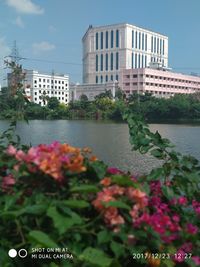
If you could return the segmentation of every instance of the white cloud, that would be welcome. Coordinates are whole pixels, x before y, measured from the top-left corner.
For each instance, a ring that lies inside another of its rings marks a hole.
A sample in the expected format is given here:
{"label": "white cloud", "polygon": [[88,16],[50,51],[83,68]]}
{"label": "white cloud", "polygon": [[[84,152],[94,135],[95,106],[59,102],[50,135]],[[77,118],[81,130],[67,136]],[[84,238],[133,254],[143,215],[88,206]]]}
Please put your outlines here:
{"label": "white cloud", "polygon": [[15,23],[18,27],[23,28],[24,28],[24,24],[20,16],[18,16],[14,22],[14,25]]}
{"label": "white cloud", "polygon": [[44,9],[43,9],[39,6],[35,4],[30,0],[6,0],[7,5],[11,7],[15,8],[16,11],[20,13],[29,14],[35,14],[37,15],[42,14],[44,13]]}
{"label": "white cloud", "polygon": [[50,33],[56,32],[57,29],[55,29],[57,28],[52,25],[50,25],[48,29]]}
{"label": "white cloud", "polygon": [[45,41],[43,41],[39,43],[34,43],[32,46],[34,54],[39,54],[43,52],[50,51],[55,49],[55,45]]}

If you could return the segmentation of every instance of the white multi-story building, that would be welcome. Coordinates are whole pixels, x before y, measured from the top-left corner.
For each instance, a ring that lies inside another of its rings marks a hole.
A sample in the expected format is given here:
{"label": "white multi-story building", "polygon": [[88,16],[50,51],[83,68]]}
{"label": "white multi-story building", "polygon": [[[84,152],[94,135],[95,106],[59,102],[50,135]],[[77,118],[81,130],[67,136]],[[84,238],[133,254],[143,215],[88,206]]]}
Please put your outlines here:
{"label": "white multi-story building", "polygon": [[56,97],[59,101],[61,103],[67,104],[69,101],[69,77],[68,75],[64,75],[56,74],[52,73],[51,75],[47,74],[37,72],[39,71],[31,70],[25,70],[25,80],[24,85],[26,94],[30,100],[31,101],[38,104],[42,105],[42,106],[47,104],[47,98]]}
{"label": "white multi-story building", "polygon": [[129,24],[116,24],[112,25],[109,25],[97,27],[89,26],[89,27],[82,39],[83,47],[83,83],[89,83],[94,84],[105,83],[117,80],[118,82],[120,79],[120,70],[125,69],[146,68],[154,62],[161,64],[164,68],[168,68],[168,37],[164,35]]}

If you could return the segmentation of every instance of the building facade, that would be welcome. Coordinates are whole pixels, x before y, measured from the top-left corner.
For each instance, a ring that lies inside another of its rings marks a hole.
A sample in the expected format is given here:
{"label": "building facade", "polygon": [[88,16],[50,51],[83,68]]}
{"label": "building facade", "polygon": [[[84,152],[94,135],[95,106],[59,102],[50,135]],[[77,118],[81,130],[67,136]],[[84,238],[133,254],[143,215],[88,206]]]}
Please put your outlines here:
{"label": "building facade", "polygon": [[148,67],[153,62],[160,63],[163,67],[168,68],[168,37],[164,35],[129,24],[114,24],[116,25],[111,25],[96,27],[89,26],[89,27],[82,39],[83,49],[83,83],[100,84],[120,80],[119,74],[122,69],[131,69]]}
{"label": "building facade", "polygon": [[158,97],[169,97],[175,94],[189,94],[197,92],[200,92],[200,77],[178,73],[173,72],[160,69],[144,68],[139,69],[126,69],[121,71],[120,76],[120,80],[119,87],[128,95],[134,93],[132,92],[142,93],[146,92]]}
{"label": "building facade", "polygon": [[60,103],[68,104],[69,100],[69,76],[67,75],[61,75],[52,73],[51,75],[42,73],[37,72],[39,71],[31,70],[25,70],[25,79],[24,84],[25,92],[28,98],[33,102],[39,104],[43,106],[47,104],[47,99],[52,97],[56,97]]}
{"label": "building facade", "polygon": [[101,84],[71,84],[70,87],[70,101],[79,100],[82,95],[86,95],[89,101],[93,101],[95,99],[95,95],[96,96],[107,91],[111,91],[113,96],[114,97],[115,97],[115,93],[118,87],[118,83],[116,82],[109,82],[111,83]]}

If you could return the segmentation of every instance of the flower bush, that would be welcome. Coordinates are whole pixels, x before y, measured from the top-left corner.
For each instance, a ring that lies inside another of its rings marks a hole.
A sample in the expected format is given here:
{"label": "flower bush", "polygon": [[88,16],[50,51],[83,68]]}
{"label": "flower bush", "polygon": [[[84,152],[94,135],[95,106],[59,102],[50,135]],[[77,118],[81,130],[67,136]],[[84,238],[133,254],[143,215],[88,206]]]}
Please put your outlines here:
{"label": "flower bush", "polygon": [[[190,181],[194,190],[194,195],[184,187],[184,178],[180,189],[178,184],[180,177],[175,176],[163,180],[160,172],[160,179],[156,178],[155,171],[149,175],[138,177],[125,173],[118,169],[109,167],[92,155],[88,148],[81,149],[56,142],[48,145],[43,144],[35,147],[21,147],[10,144],[6,147],[2,145],[0,155],[0,233],[1,237],[0,256],[0,266],[4,267],[43,266],[111,267],[148,266],[200,266],[200,222],[200,199],[196,191],[198,184],[194,178]],[[52,248],[67,248],[74,259],[31,259],[32,248]],[[22,248],[28,250],[28,256],[23,259],[19,257],[10,258],[7,253],[11,247],[18,250]]]}

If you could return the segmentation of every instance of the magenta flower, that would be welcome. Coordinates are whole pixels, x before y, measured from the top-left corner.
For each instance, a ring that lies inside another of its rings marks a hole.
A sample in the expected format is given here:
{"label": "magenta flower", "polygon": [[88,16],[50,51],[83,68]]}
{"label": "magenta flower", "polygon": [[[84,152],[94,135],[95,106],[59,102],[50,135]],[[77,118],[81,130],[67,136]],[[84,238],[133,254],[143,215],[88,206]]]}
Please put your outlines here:
{"label": "magenta flower", "polygon": [[178,198],[178,204],[182,205],[186,205],[187,203],[187,198],[183,196],[182,196]]}
{"label": "magenta flower", "polygon": [[187,227],[187,232],[191,234],[196,234],[198,231],[198,227],[190,223],[188,223],[186,227]]}
{"label": "magenta flower", "polygon": [[192,259],[197,266],[200,266],[200,257],[198,256],[193,256]]}
{"label": "magenta flower", "polygon": [[123,174],[123,172],[117,168],[113,167],[109,167],[108,169],[107,167],[107,172],[111,174]]}

